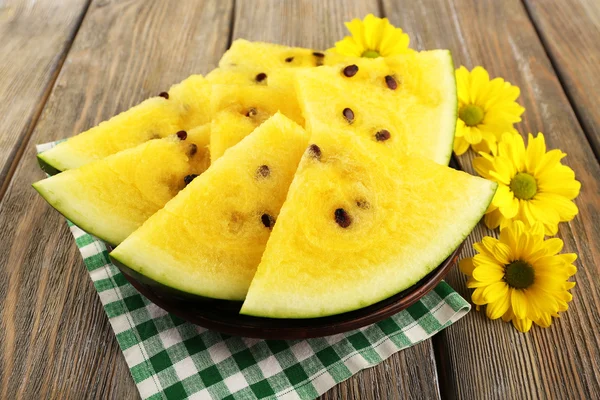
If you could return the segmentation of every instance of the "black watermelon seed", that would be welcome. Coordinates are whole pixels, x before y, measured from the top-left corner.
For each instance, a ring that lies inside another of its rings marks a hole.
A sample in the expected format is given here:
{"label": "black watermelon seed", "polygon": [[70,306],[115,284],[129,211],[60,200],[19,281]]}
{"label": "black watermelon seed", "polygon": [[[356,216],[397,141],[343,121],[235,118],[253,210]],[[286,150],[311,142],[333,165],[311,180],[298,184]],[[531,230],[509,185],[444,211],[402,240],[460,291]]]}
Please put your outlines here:
{"label": "black watermelon seed", "polygon": [[169,94],[166,92],[163,92],[159,93],[159,96],[165,98],[165,99],[169,99]]}
{"label": "black watermelon seed", "polygon": [[325,57],[325,54],[321,52],[313,52],[312,55],[318,58],[322,58]]}
{"label": "black watermelon seed", "polygon": [[343,70],[343,74],[347,77],[353,77],[357,73],[359,69],[357,65],[347,65]]}
{"label": "black watermelon seed", "polygon": [[195,144],[191,144],[189,145],[188,154],[190,157],[195,155],[197,152],[197,145]]}
{"label": "black watermelon seed", "polygon": [[385,81],[389,89],[394,90],[398,89],[397,88],[397,83],[395,79],[391,75],[387,75],[386,77],[385,75]]}
{"label": "black watermelon seed", "polygon": [[294,57],[287,57],[285,60],[285,62],[289,63],[293,61],[294,59]]}
{"label": "black watermelon seed", "polygon": [[185,175],[184,180],[185,184],[188,185],[199,175],[196,174]]}
{"label": "black watermelon seed", "polygon": [[343,228],[346,228],[350,226],[351,222],[351,218],[349,214],[342,208],[337,208],[339,209],[336,209],[334,214],[335,220],[338,225]]}
{"label": "black watermelon seed", "polygon": [[266,214],[262,214],[261,219],[262,222],[264,226],[270,229],[274,226],[275,222],[275,220],[271,215],[264,213]]}
{"label": "black watermelon seed", "polygon": [[257,111],[256,108],[251,108],[247,111],[246,116],[249,117],[253,117],[257,115]]}
{"label": "black watermelon seed", "polygon": [[259,178],[265,178],[269,176],[270,174],[270,170],[268,166],[266,165],[262,165],[257,169],[256,173],[256,176]]}
{"label": "black watermelon seed", "polygon": [[321,156],[321,151],[320,147],[315,144],[311,144],[308,149],[308,151],[309,155],[319,160],[320,160]]}
{"label": "black watermelon seed", "polygon": [[187,137],[187,132],[183,130],[179,131],[176,134],[180,140],[185,140]]}
{"label": "black watermelon seed", "polygon": [[376,141],[385,141],[389,139],[390,139],[391,135],[389,131],[384,129],[379,131],[375,134]]}
{"label": "black watermelon seed", "polygon": [[356,201],[357,206],[362,209],[369,209],[370,207],[370,206],[369,202],[363,199],[361,199]]}
{"label": "black watermelon seed", "polygon": [[261,82],[267,78],[267,75],[264,73],[260,73],[256,75],[255,79],[257,82]]}
{"label": "black watermelon seed", "polygon": [[346,120],[350,123],[352,123],[354,120],[354,112],[349,108],[345,108],[343,111],[343,115]]}

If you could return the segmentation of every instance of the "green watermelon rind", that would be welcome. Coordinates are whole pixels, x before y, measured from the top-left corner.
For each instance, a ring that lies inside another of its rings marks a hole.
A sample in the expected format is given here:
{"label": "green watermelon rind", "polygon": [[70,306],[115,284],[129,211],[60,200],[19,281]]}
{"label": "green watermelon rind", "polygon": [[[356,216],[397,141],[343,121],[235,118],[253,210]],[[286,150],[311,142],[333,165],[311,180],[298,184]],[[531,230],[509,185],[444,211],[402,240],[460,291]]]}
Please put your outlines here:
{"label": "green watermelon rind", "polygon": [[40,167],[44,172],[51,176],[55,175],[61,172],[63,171],[51,163],[52,162],[44,157],[44,153],[42,153],[37,155],[37,160]]}
{"label": "green watermelon rind", "polygon": [[56,201],[51,194],[51,191],[44,187],[44,183],[48,180],[42,180],[32,184],[32,186],[44,199],[49,204],[56,210],[74,224],[86,232],[112,245],[116,245],[119,243],[113,238],[109,237],[98,232],[91,226],[84,216],[79,216],[75,214],[71,208],[64,206],[66,205],[61,206],[60,202]]}
{"label": "green watermelon rind", "polygon": [[[443,165],[449,165],[453,152],[453,147],[456,129],[458,114],[458,96],[456,83],[454,62],[450,50],[437,50],[447,57],[447,64],[449,72],[449,76],[451,76],[453,84],[449,85],[449,89],[453,89],[451,96],[454,100],[453,112],[448,114],[447,119],[448,133],[442,137],[447,138],[448,143],[439,145],[438,152],[434,158],[435,161]],[[439,149],[446,149],[443,154]],[[441,125],[445,126],[446,124]]]}

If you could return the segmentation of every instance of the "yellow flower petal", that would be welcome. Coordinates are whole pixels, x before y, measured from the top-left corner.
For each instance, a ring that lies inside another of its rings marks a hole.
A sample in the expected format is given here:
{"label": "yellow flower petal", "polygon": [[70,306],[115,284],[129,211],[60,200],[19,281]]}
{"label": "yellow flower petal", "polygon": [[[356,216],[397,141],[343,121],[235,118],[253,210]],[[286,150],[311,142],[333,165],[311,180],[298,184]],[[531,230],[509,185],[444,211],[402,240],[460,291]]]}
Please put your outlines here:
{"label": "yellow flower petal", "polygon": [[[500,211],[504,217],[505,218],[510,219],[515,217],[519,211],[520,203],[519,199],[518,199],[513,196],[512,200],[498,207]],[[512,191],[511,194],[512,196]]]}
{"label": "yellow flower petal", "polygon": [[558,253],[562,250],[564,244],[562,240],[558,238],[550,238],[544,242],[544,246],[547,255],[554,255]]}
{"label": "yellow flower petal", "polygon": [[522,290],[513,289],[511,293],[511,302],[512,310],[516,318],[523,319],[527,317],[528,311],[528,303],[526,298]]}
{"label": "yellow flower petal", "polygon": [[538,201],[539,202],[544,204],[551,208],[558,214],[560,221],[569,221],[573,219],[578,213],[578,208],[575,203],[568,199],[562,196],[552,193],[538,193],[535,197],[536,205]]}
{"label": "yellow flower petal", "polygon": [[459,268],[461,272],[471,277],[474,267],[472,258],[465,258],[459,261]]}
{"label": "yellow flower petal", "polygon": [[[508,298],[508,286],[505,282],[501,281],[499,282],[493,283],[484,288],[482,294],[483,299],[488,303],[492,303],[497,301],[501,298]],[[504,313],[504,311],[501,313],[500,314]]]}
{"label": "yellow flower petal", "polygon": [[521,332],[525,333],[529,331],[531,328],[532,324],[532,320],[528,319],[529,318],[520,319],[516,317],[512,319],[512,322],[515,328]]}
{"label": "yellow flower petal", "polygon": [[510,306],[510,297],[508,294],[508,288],[506,293],[502,296],[492,303],[489,303],[486,307],[486,315],[488,318],[493,320],[502,317],[506,313]]}
{"label": "yellow flower petal", "polygon": [[487,179],[492,180],[492,178],[488,172],[494,168],[493,163],[493,157],[486,154],[480,154],[480,157],[473,158],[473,166],[477,173],[481,176]]}
{"label": "yellow flower petal", "polygon": [[549,204],[539,200],[534,197],[532,200],[521,202],[521,208],[523,209],[527,225],[530,226],[537,221],[543,224],[547,235],[552,236],[556,234],[558,229],[558,224],[560,220],[558,212]]}
{"label": "yellow flower petal", "polygon": [[463,138],[470,144],[476,144],[480,143],[482,139],[482,135],[478,128],[474,126],[470,127],[468,126],[467,125],[463,131]]}
{"label": "yellow flower petal", "polygon": [[552,322],[551,314],[547,314],[545,313],[535,320],[535,322],[536,324],[541,327],[546,328],[550,326]]}
{"label": "yellow flower petal", "polygon": [[494,229],[498,228],[501,224],[503,217],[499,209],[497,209],[485,214],[484,218],[484,222],[486,226],[490,229]]}
{"label": "yellow flower petal", "polygon": [[537,165],[539,165],[546,150],[544,135],[540,133],[534,138],[530,132],[528,135],[528,146],[526,152],[526,171],[535,171]]}
{"label": "yellow flower petal", "polygon": [[489,82],[489,75],[485,69],[480,66],[476,66],[471,72],[471,89],[470,104],[483,104],[485,100],[485,96],[487,93],[487,85]]}
{"label": "yellow flower petal", "polygon": [[498,242],[494,249],[494,255],[497,260],[501,263],[505,265],[510,264],[514,259],[512,250],[509,246],[502,242]]}
{"label": "yellow flower petal", "polygon": [[525,167],[525,157],[526,152],[524,143],[523,139],[520,134],[509,132],[502,135],[502,141],[498,145],[498,154],[508,158],[515,167],[517,171],[524,171]]}
{"label": "yellow flower petal", "polygon": [[470,144],[462,137],[455,137],[455,139],[453,149],[456,154],[460,156],[461,155],[465,153],[469,148]]}
{"label": "yellow flower petal", "polygon": [[560,163],[561,159],[567,155],[560,150],[551,150],[543,155],[539,163],[535,166],[534,175],[535,176],[543,174],[545,170],[550,169],[556,167]]}
{"label": "yellow flower petal", "polygon": [[495,267],[490,264],[486,264],[485,266],[475,267],[472,273],[472,276],[479,281],[483,282],[487,282],[491,283],[500,281],[504,276],[504,270],[500,267]]}
{"label": "yellow flower petal", "polygon": [[571,200],[578,196],[581,186],[580,182],[575,179],[575,175],[572,169],[564,165],[558,165],[553,168],[544,171],[536,176],[536,179],[538,183],[538,191],[545,193],[552,193],[563,196]]}

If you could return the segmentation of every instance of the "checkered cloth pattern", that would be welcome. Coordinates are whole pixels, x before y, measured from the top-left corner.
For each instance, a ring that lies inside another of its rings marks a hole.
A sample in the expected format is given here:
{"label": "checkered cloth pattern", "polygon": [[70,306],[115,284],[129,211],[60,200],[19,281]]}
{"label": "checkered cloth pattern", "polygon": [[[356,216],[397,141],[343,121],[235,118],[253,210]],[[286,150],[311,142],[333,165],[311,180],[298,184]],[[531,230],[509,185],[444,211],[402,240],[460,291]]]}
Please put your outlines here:
{"label": "checkered cloth pattern", "polygon": [[[358,330],[322,338],[292,341],[254,339],[225,335],[196,326],[168,313],[145,298],[133,287],[110,261],[106,244],[67,221],[116,336],[142,399],[313,399],[363,369],[374,366],[399,351],[427,339],[464,316],[470,309],[470,305],[444,281],[414,305],[388,319]],[[38,153],[52,147],[51,143],[38,146]]]}

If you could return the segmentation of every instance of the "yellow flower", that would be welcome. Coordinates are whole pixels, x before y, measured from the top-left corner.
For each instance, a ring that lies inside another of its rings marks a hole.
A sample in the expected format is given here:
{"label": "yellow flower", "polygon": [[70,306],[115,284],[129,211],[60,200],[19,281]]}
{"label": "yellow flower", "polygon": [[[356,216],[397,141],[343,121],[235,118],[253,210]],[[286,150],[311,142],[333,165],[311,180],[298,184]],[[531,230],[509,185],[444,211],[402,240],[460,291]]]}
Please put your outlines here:
{"label": "yellow flower", "polygon": [[490,80],[488,72],[484,68],[477,66],[470,72],[462,65],[456,72],[458,103],[458,117],[454,145],[454,152],[458,155],[465,153],[470,145],[475,151],[496,152],[496,143],[502,133],[513,130],[513,124],[521,121],[520,117],[525,109],[516,102],[520,92],[519,88],[500,78]]}
{"label": "yellow flower", "polygon": [[363,21],[356,19],[345,23],[352,36],[346,36],[342,40],[335,43],[335,47],[330,49],[340,54],[357,57],[365,57],[369,58],[386,57],[413,51],[409,47],[409,36],[402,31],[402,29],[394,27],[387,18],[377,18],[372,14],[368,14]]}
{"label": "yellow flower", "polygon": [[485,305],[487,318],[496,319],[502,317],[504,321],[511,321],[520,332],[528,332],[533,322],[542,327],[548,327],[552,322],[552,317],[558,317],[558,312],[566,311],[573,296],[567,291],[575,286],[575,282],[567,281],[577,270],[573,263],[577,257],[575,253],[557,254],[562,250],[563,241],[555,237],[544,241],[544,228],[540,223],[536,223],[528,230],[521,221],[514,221],[501,230],[499,239],[487,236],[480,242],[473,244],[478,253],[474,257],[461,260],[459,264],[461,271],[469,276],[467,287],[475,289],[472,295],[472,302],[479,307]]}
{"label": "yellow flower", "polygon": [[532,226],[536,220],[542,223],[547,235],[556,235],[558,228],[558,222],[572,220],[578,213],[578,208],[572,200],[578,196],[581,185],[575,178],[574,171],[561,163],[561,159],[567,155],[558,149],[547,151],[543,134],[539,133],[535,139],[530,133],[526,149],[522,137],[517,133],[504,133],[498,145],[497,155],[491,155],[480,152],[481,157],[473,159],[473,165],[478,174],[499,184],[498,188],[490,206],[486,212],[484,222],[491,229],[506,226],[510,220],[520,220],[527,226]]}

